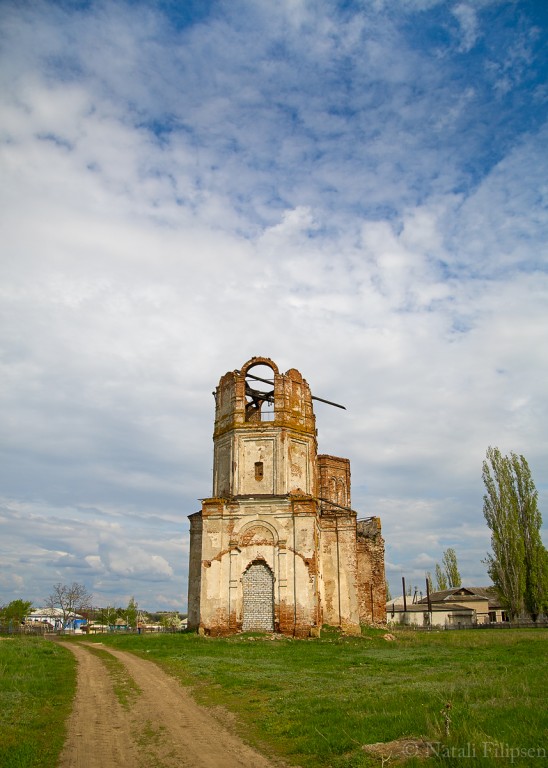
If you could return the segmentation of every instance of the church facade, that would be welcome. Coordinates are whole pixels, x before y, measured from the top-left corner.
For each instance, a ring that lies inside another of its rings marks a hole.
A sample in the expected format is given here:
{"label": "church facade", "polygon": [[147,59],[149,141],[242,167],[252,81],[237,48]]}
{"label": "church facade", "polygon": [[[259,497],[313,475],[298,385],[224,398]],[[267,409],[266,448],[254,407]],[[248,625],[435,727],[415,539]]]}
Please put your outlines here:
{"label": "church facade", "polygon": [[386,621],[386,595],[384,565],[384,548],[379,517],[360,520],[351,508],[349,459],[317,454],[317,437],[312,395],[306,381],[295,368],[281,374],[276,364],[268,358],[254,357],[237,370],[224,374],[215,392],[213,495],[203,500],[201,510],[190,516],[188,626],[205,634],[220,635],[253,630],[279,632],[300,637],[317,635],[323,623],[336,626],[348,632],[359,632],[360,624],[380,624]]}

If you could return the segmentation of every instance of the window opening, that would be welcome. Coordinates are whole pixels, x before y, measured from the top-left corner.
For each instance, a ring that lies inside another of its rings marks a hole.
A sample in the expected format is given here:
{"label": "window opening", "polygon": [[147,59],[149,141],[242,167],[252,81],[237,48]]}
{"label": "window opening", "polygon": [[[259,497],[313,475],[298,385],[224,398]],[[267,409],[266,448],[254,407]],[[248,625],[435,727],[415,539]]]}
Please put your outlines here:
{"label": "window opening", "polygon": [[264,467],[263,462],[258,461],[260,462],[255,462],[255,479],[260,482],[263,478],[264,474]]}

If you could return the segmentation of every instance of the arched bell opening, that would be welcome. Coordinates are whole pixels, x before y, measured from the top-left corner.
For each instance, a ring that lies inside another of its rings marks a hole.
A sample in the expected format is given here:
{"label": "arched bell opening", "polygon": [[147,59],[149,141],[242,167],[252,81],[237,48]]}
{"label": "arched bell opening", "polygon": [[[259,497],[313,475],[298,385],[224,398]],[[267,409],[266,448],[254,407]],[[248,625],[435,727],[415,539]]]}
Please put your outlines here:
{"label": "arched bell opening", "polygon": [[245,418],[246,422],[256,423],[273,421],[275,417],[274,402],[274,376],[278,371],[274,364],[264,358],[257,358],[255,363],[254,359],[244,366],[246,403],[245,410]]}

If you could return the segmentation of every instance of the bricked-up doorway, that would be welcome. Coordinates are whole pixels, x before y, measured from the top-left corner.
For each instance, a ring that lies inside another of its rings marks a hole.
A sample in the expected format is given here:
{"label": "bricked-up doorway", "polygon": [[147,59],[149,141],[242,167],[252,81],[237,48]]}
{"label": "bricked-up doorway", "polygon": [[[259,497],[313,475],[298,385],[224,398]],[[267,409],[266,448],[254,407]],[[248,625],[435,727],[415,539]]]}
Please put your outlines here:
{"label": "bricked-up doorway", "polygon": [[243,592],[243,621],[242,630],[247,631],[255,630],[264,631],[274,631],[274,576],[267,564],[262,561],[254,561],[246,570],[242,576]]}

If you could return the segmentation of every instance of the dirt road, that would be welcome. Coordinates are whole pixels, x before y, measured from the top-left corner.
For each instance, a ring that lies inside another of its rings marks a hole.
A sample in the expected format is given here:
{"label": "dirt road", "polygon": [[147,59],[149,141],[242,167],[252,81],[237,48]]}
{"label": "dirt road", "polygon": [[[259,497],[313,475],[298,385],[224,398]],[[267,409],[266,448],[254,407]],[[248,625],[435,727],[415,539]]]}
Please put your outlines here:
{"label": "dirt road", "polygon": [[153,663],[130,654],[100,645],[101,650],[107,651],[125,665],[125,674],[133,681],[130,695],[122,707],[114,690],[114,680],[104,663],[90,650],[93,646],[82,643],[66,643],[78,660],[78,684],[73,711],[69,719],[67,740],[59,762],[60,768],[172,768],[280,768],[280,763],[271,762],[248,746],[237,736],[224,727],[205,709],[198,706],[184,687]]}

